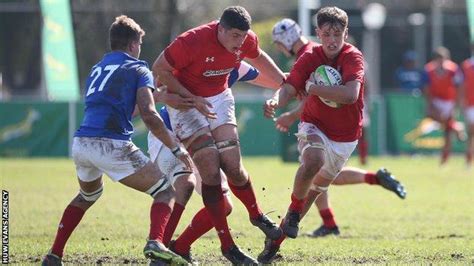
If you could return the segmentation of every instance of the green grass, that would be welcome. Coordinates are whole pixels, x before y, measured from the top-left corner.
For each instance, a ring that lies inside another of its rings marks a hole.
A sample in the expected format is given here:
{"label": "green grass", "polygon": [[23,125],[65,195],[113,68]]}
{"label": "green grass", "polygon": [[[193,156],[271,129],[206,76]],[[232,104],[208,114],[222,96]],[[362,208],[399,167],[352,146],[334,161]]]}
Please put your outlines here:
{"label": "green grass", "polygon": [[[474,171],[465,170],[462,157],[454,157],[443,169],[438,166],[438,157],[385,157],[371,158],[367,169],[374,170],[381,166],[386,166],[406,185],[408,192],[407,200],[399,200],[396,195],[377,186],[359,185],[330,187],[332,205],[341,231],[341,236],[321,239],[314,239],[303,236],[283,242],[279,264],[313,264],[317,263],[340,264],[357,264],[361,263],[382,264],[444,264],[448,263],[474,264]],[[0,173],[2,188],[10,192],[10,258],[13,263],[38,263],[52,243],[58,222],[65,206],[78,191],[73,162],[67,159],[2,159],[0,161]],[[147,196],[105,179],[105,191],[98,203],[90,209],[72,236],[67,246],[64,259],[66,263],[147,263],[141,254],[148,230],[151,199]],[[273,211],[270,215],[276,222],[284,213],[289,203],[290,193],[297,164],[285,164],[275,157],[244,157],[245,166],[251,175],[259,202],[265,212]],[[237,244],[256,257],[263,247],[264,235],[249,223],[246,211],[240,202],[234,198],[235,209],[228,220]],[[193,253],[202,265],[225,263],[221,255],[216,234],[212,231],[193,245]],[[181,232],[192,216],[202,205],[200,197],[195,193],[183,216],[177,232]],[[316,210],[312,210],[301,223],[301,232],[313,231],[321,222]],[[357,160],[352,159],[348,165],[358,166]]]}

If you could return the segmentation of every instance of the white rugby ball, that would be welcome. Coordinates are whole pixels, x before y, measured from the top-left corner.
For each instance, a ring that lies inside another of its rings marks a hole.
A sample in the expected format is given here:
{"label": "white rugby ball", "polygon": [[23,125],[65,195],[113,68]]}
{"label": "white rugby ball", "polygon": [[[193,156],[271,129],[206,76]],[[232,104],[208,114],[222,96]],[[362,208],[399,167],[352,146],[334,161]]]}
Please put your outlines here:
{"label": "white rugby ball", "polygon": [[[321,65],[314,71],[313,75],[315,84],[326,86],[331,86],[342,85],[342,77],[340,73],[334,68],[330,66],[326,65]],[[319,97],[323,103],[333,108],[339,108],[337,107],[343,106],[342,105],[332,101]]]}

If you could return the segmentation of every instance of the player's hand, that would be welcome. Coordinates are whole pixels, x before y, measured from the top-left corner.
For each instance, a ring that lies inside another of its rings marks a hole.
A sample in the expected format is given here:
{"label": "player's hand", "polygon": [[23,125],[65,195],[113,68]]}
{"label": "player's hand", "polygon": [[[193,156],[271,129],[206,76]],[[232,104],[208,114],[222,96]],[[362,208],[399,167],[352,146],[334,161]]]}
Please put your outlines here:
{"label": "player's hand", "polygon": [[275,99],[268,99],[263,106],[264,116],[268,118],[274,118],[275,116],[275,111],[277,107],[278,103]]}
{"label": "player's hand", "polygon": [[194,107],[195,105],[194,100],[191,98],[183,97],[177,94],[167,93],[163,96],[163,98],[165,103],[175,109],[184,110],[189,110],[189,109]]}
{"label": "player's hand", "polygon": [[188,170],[192,170],[193,168],[193,161],[189,153],[185,149],[180,146],[177,146],[172,152],[176,157],[177,158],[185,164]]}
{"label": "player's hand", "polygon": [[209,108],[213,108],[212,104],[210,103],[204,98],[200,96],[196,96],[193,100],[194,100],[195,108],[202,114],[206,117],[212,119],[217,119],[217,114],[213,112],[210,111]]}
{"label": "player's hand", "polygon": [[289,112],[286,112],[281,115],[275,120],[275,125],[277,129],[278,130],[282,132],[288,132],[288,131],[290,127],[295,121],[296,120],[293,114]]}
{"label": "player's hand", "polygon": [[314,81],[311,80],[311,78],[306,81],[305,90],[307,94],[310,94],[310,92],[312,88],[313,85],[315,85]]}

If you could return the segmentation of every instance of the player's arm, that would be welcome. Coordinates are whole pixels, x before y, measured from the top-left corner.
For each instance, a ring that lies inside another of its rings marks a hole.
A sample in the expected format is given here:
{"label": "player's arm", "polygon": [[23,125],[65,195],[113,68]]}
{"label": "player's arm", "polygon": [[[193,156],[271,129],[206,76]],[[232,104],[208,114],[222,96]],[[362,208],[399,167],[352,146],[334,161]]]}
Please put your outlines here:
{"label": "player's arm", "polygon": [[176,109],[183,110],[187,110],[193,107],[194,107],[194,102],[192,98],[186,98],[174,93],[169,93],[166,86],[162,84],[162,86],[157,88],[153,93],[154,101],[156,102],[163,103]]}
{"label": "player's arm", "polygon": [[275,110],[279,108],[285,107],[288,104],[289,100],[296,96],[296,90],[292,85],[288,83],[284,83],[281,88],[274,93],[273,97],[265,102],[264,107],[264,113],[265,117],[269,118],[273,118],[275,114]]}
{"label": "player's arm", "polygon": [[185,150],[180,147],[176,139],[170,135],[162,119],[157,112],[155,106],[155,102],[153,97],[152,92],[149,87],[142,87],[137,90],[137,96],[136,100],[137,104],[141,117],[145,124],[151,132],[154,135],[161,141],[171,150],[175,156],[186,164],[189,169],[192,169],[192,160]]}
{"label": "player's arm", "polygon": [[202,97],[194,95],[181,84],[176,78],[173,73],[174,69],[165,57],[164,52],[162,52],[153,64],[152,69],[153,74],[155,77],[159,77],[159,81],[166,85],[170,93],[174,93],[179,95],[185,98],[191,98],[195,104],[195,108],[204,115],[209,118],[213,119],[217,118],[215,113],[211,112],[208,107],[213,107],[210,103]]}
{"label": "player's arm", "polygon": [[284,74],[275,63],[271,57],[263,51],[264,50],[259,49],[260,53],[256,58],[245,58],[248,62],[259,70],[262,82],[265,83],[265,87],[276,89],[282,84],[285,78]]}
{"label": "player's arm", "polygon": [[308,94],[312,95],[316,95],[335,102],[343,104],[352,104],[356,102],[359,96],[361,85],[359,81],[355,80],[346,82],[344,85],[336,86],[327,86],[316,84],[312,81],[308,80],[306,84],[306,90]]}
{"label": "player's arm", "polygon": [[293,123],[299,119],[301,115],[304,105],[306,101],[307,97],[304,97],[298,104],[295,108],[289,111],[285,112],[278,117],[275,122],[275,125],[278,130],[283,132],[287,132]]}
{"label": "player's arm", "polygon": [[175,139],[169,135],[161,118],[157,112],[155,106],[155,102],[150,88],[146,87],[142,87],[137,90],[137,105],[142,119],[152,133],[159,139],[169,148],[172,150],[179,146],[178,145]]}
{"label": "player's arm", "polygon": [[171,93],[175,93],[181,96],[191,98],[196,96],[187,90],[176,78],[173,73],[174,69],[170,64],[164,55],[163,51],[158,57],[153,64],[152,69],[153,76],[162,83],[167,86],[167,88]]}

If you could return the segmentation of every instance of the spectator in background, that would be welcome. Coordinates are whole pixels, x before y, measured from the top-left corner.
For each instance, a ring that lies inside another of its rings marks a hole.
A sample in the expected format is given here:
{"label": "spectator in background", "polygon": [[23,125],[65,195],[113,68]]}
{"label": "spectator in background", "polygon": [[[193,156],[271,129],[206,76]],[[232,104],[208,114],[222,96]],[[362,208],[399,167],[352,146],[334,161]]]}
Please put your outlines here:
{"label": "spectator in background", "polygon": [[397,90],[406,93],[410,93],[415,96],[421,95],[421,91],[427,81],[427,76],[423,69],[417,68],[416,65],[417,55],[415,51],[409,50],[404,53],[403,58],[403,62],[401,66],[396,69],[395,75],[395,79]]}
{"label": "spectator in background", "polygon": [[461,87],[461,92],[459,98],[465,100],[461,104],[464,110],[464,115],[467,131],[466,156],[466,164],[469,168],[472,164],[472,159],[474,151],[474,43],[471,43],[471,57],[462,62],[462,69],[464,76],[464,81]]}
{"label": "spectator in background", "polygon": [[454,109],[456,104],[456,100],[459,96],[457,91],[462,82],[462,74],[457,64],[450,60],[450,53],[448,49],[444,47],[437,47],[434,52],[432,60],[425,65],[425,69],[428,79],[424,91],[427,102],[427,116],[443,125],[445,131],[444,138],[445,142],[442,151],[440,164],[443,164],[447,161],[450,154],[452,142],[451,141],[451,134],[454,130],[458,139],[462,140],[465,138],[463,130],[459,123],[454,120]]}

